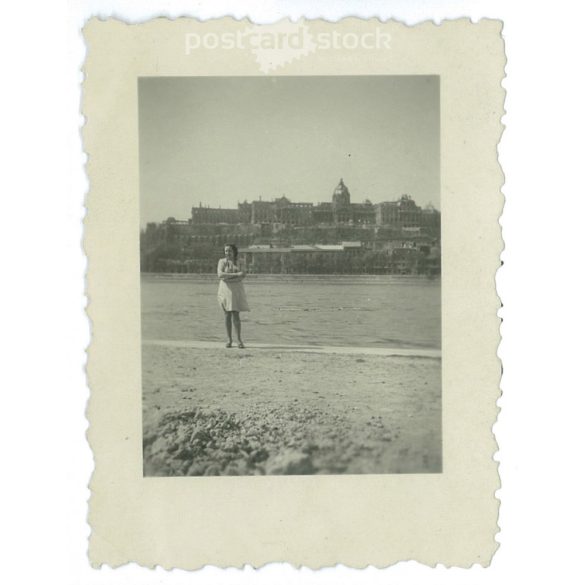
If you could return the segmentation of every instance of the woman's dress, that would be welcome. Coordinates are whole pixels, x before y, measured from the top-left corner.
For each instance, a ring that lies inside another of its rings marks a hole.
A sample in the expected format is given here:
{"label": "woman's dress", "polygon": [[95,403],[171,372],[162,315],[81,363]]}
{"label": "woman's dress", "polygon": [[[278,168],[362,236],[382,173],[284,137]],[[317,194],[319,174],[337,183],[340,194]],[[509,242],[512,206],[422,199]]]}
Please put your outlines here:
{"label": "woman's dress", "polygon": [[[221,279],[219,283],[218,296],[218,300],[222,308],[226,311],[234,311],[241,312],[250,311],[248,304],[244,287],[242,280],[225,280]],[[224,258],[219,260],[218,267],[218,275],[222,273],[236,273],[241,271],[237,264]]]}

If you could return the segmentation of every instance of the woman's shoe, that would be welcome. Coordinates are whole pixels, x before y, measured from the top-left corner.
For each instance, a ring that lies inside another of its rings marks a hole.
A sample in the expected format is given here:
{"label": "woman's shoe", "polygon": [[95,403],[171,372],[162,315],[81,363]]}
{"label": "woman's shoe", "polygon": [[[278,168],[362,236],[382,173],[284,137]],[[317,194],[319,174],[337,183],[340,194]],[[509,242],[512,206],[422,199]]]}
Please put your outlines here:
{"label": "woman's shoe", "polygon": [[238,344],[238,348],[243,348],[241,349],[245,348],[244,343],[240,341]]}
{"label": "woman's shoe", "polygon": [[225,346],[227,348],[231,348],[232,346],[232,342],[227,342]]}

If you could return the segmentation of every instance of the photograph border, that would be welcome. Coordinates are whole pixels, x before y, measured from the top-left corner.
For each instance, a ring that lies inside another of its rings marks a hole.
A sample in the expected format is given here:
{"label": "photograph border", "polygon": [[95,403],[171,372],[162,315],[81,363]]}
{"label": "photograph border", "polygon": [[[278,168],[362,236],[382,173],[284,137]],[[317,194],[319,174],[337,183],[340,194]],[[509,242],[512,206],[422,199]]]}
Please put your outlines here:
{"label": "photograph border", "polygon": [[497,447],[491,428],[496,420],[501,366],[496,354],[500,336],[495,276],[503,246],[498,220],[503,206],[503,175],[497,159],[497,146],[502,132],[504,52],[500,21],[484,19],[474,25],[468,19],[409,27],[399,23],[349,18],[335,23],[304,21],[311,31],[363,31],[380,27],[392,37],[391,49],[322,51],[300,56],[271,74],[290,75],[337,73],[434,74],[441,75],[441,145],[443,420],[443,474],[429,475],[314,476],[189,478],[142,478],[138,216],[138,143],[136,77],[147,75],[257,75],[257,64],[248,51],[202,51],[197,59],[185,54],[183,40],[191,31],[232,31],[252,24],[228,18],[205,22],[189,19],[156,19],[140,25],[127,25],[119,21],[91,19],[83,31],[89,48],[85,69],[83,112],[87,121],[83,132],[90,186],[84,245],[88,256],[87,290],[92,331],[87,373],[92,394],[88,405],[89,437],[95,460],[90,503],[90,560],[94,566],[133,563],[195,569],[209,563],[220,567],[250,565],[258,567],[275,560],[316,568],[342,563],[351,567],[382,566],[413,559],[428,565],[467,566],[489,563],[496,549],[499,479],[494,454]]}

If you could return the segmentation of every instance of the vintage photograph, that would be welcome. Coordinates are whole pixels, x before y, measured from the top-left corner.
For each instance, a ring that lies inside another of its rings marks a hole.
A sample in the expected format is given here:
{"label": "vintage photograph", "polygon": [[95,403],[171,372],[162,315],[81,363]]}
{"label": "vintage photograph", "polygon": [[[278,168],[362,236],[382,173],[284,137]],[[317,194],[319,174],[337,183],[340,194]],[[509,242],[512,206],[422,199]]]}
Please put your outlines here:
{"label": "vintage photograph", "polygon": [[147,476],[219,476],[341,474],[413,474],[442,473],[440,76],[363,75],[355,76],[139,77],[138,82],[140,205],[143,475]]}

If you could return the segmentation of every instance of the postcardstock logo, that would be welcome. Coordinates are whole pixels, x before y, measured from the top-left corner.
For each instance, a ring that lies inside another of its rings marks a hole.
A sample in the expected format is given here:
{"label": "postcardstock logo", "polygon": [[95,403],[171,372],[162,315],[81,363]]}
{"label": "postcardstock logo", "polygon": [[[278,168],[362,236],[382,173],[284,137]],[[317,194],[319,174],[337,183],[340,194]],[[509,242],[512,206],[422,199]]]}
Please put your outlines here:
{"label": "postcardstock logo", "polygon": [[186,33],[185,38],[185,54],[189,56],[201,50],[246,50],[252,53],[261,72],[266,74],[301,58],[321,50],[377,50],[390,48],[391,35],[379,27],[366,33],[331,31],[313,34],[308,23],[301,18],[297,23],[285,20],[270,25],[252,25],[236,32],[216,33]]}
{"label": "postcardstock logo", "polygon": [[256,37],[258,41],[251,49],[262,72],[267,73],[303,57],[315,52],[317,46],[307,26],[302,20],[296,23],[284,21],[269,26],[253,26],[245,31],[251,40]]}

